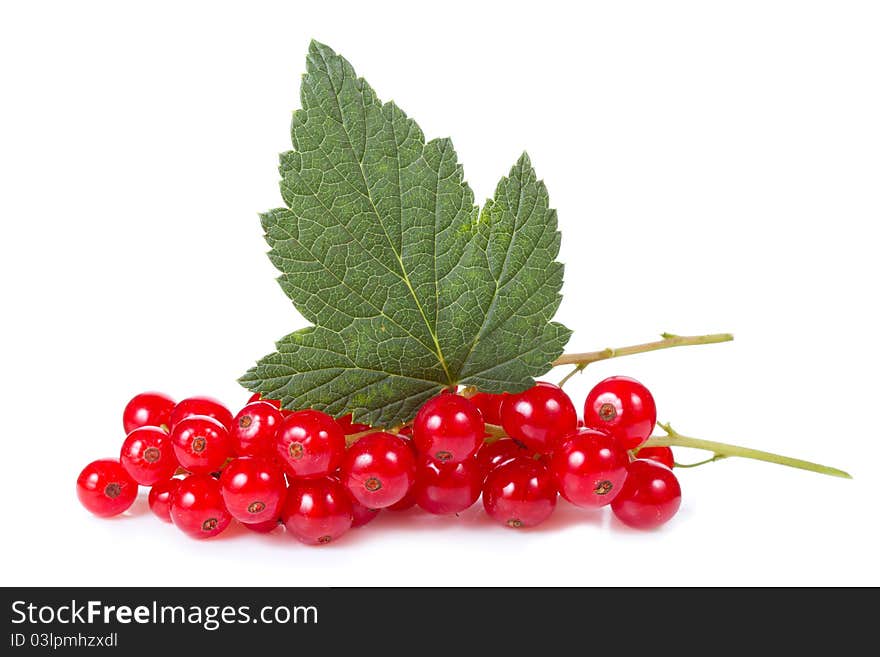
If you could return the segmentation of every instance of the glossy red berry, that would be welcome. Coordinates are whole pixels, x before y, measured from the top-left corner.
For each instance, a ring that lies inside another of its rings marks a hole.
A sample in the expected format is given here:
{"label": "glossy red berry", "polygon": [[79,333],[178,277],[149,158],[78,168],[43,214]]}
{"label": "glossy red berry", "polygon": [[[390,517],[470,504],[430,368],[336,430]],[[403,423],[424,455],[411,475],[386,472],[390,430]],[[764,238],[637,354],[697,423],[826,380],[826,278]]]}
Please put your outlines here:
{"label": "glossy red berry", "polygon": [[220,479],[221,491],[226,508],[233,517],[244,523],[258,523],[279,518],[287,487],[283,472],[277,464],[266,457],[240,457],[230,461],[223,470]]}
{"label": "glossy red berry", "polygon": [[336,420],[346,435],[350,435],[356,433],[369,430],[371,428],[369,425],[358,423],[353,423],[353,414],[348,414],[341,417]]}
{"label": "glossy red berry", "polygon": [[218,421],[228,430],[232,425],[233,417],[230,411],[220,402],[210,397],[200,396],[183,399],[175,406],[170,417],[170,428],[173,429],[181,421],[187,417],[195,415],[211,417]]}
{"label": "glossy red berry", "polygon": [[653,447],[646,447],[640,448],[636,454],[637,458],[645,460],[652,460],[662,464],[671,469],[674,469],[674,456],[671,448],[663,446],[655,446]]}
{"label": "glossy red berry", "polygon": [[282,519],[288,531],[303,543],[319,545],[328,543],[338,538],[350,528],[353,522],[352,503],[344,486],[332,478],[299,479],[292,484],[283,508]]}
{"label": "glossy red berry", "polygon": [[209,473],[218,471],[232,454],[231,443],[228,432],[222,424],[211,417],[194,415],[181,420],[175,424],[171,436],[174,452],[180,465],[185,469],[193,473]]}
{"label": "glossy red berry", "polygon": [[498,522],[512,528],[524,528],[538,525],[551,515],[556,505],[557,493],[552,474],[546,466],[534,459],[518,458],[496,468],[489,473],[483,487],[483,504],[488,515]]}
{"label": "glossy red berry", "polygon": [[396,512],[405,511],[414,508],[416,505],[416,496],[415,483],[408,491],[404,497],[390,506],[386,507],[386,511],[392,511]]}
{"label": "glossy red berry", "polygon": [[532,450],[541,453],[548,453],[554,449],[558,441],[574,432],[577,424],[577,413],[568,395],[558,386],[544,382],[538,382],[535,386],[520,393],[508,396],[501,405],[502,426],[510,437],[519,440]]}
{"label": "glossy red berry", "polygon": [[501,406],[507,396],[508,397],[507,393],[498,394],[484,393],[480,392],[469,399],[480,412],[486,424],[501,425]]}
{"label": "glossy red berry", "polygon": [[230,437],[233,452],[239,456],[274,456],[275,450],[275,440],[283,419],[280,411],[272,405],[264,401],[255,401],[247,404],[233,419]]}
{"label": "glossy red berry", "polygon": [[427,512],[440,515],[460,513],[473,505],[480,496],[483,479],[479,466],[473,458],[457,463],[440,463],[424,456],[417,467],[416,480],[414,487],[416,503]]}
{"label": "glossy red berry", "polygon": [[656,421],[656,406],[650,391],[641,383],[629,377],[615,376],[603,380],[590,391],[585,401],[584,416],[585,425],[590,428],[608,432],[619,441],[622,447],[628,450],[637,448],[650,436]]}
{"label": "glossy red berry", "polygon": [[[386,507],[386,510],[398,512],[409,510],[416,506],[416,487],[414,483],[409,489],[404,497],[390,506]],[[421,458],[415,446],[414,441],[410,438],[403,438],[404,442],[410,450],[417,465]],[[401,432],[398,432],[397,436],[406,435]],[[403,429],[412,429],[411,425]],[[445,392],[440,394],[446,394]]]}
{"label": "glossy red berry", "polygon": [[385,432],[377,432],[362,437],[347,450],[341,469],[341,479],[356,501],[370,508],[378,509],[388,507],[402,499],[414,484],[416,466],[415,458],[405,439]]}
{"label": "glossy red berry", "polygon": [[134,429],[130,432],[123,443],[120,456],[120,463],[134,480],[140,485],[151,486],[172,476],[178,467],[178,463],[174,453],[170,436],[164,430],[154,426],[145,426]]}
{"label": "glossy red berry", "polygon": [[170,427],[170,415],[176,404],[173,399],[163,393],[153,392],[145,392],[137,395],[128,402],[123,412],[123,424],[126,434],[137,428],[144,426]]}
{"label": "glossy red berry", "polygon": [[485,443],[478,451],[476,455],[476,460],[483,476],[485,478],[492,469],[519,457],[531,457],[534,453],[523,444],[512,439],[507,438],[494,441],[490,443]]}
{"label": "glossy red berry", "polygon": [[281,460],[290,475],[294,477],[322,477],[334,472],[342,461],[345,451],[345,436],[342,429],[332,417],[322,412],[314,410],[303,410],[292,413],[284,418],[275,441],[276,454]]}
{"label": "glossy red berry", "polygon": [[263,398],[261,393],[254,393],[248,400],[248,404],[255,402],[261,401],[267,403],[271,405],[275,408],[279,410],[281,409],[281,401],[274,399]]}
{"label": "glossy red berry", "polygon": [[101,517],[110,517],[126,511],[133,503],[137,496],[138,490],[138,485],[117,460],[109,459],[100,459],[88,464],[81,472],[78,477],[76,487],[78,499],[85,508],[94,514]]}
{"label": "glossy red berry", "polygon": [[364,506],[356,501],[352,500],[352,511],[353,517],[352,528],[362,527],[372,521],[380,513],[380,509],[371,509]]}
{"label": "glossy red berry", "polygon": [[178,486],[181,480],[172,478],[155,483],[150,490],[148,497],[148,503],[151,510],[159,519],[171,523],[170,508],[174,493]]}
{"label": "glossy red berry", "polygon": [[472,456],[482,442],[485,428],[483,419],[478,409],[466,398],[453,394],[447,394],[434,397],[425,402],[417,414],[413,423],[413,439],[416,447],[420,453],[442,463],[454,463],[464,461]]}
{"label": "glossy red berry", "polygon": [[270,533],[282,525],[282,524],[279,518],[271,518],[273,519],[258,523],[241,523],[243,527],[257,533]]}
{"label": "glossy red berry", "polygon": [[232,519],[223,502],[219,481],[207,474],[194,474],[181,480],[172,497],[170,513],[173,524],[187,534],[195,538],[209,538],[217,535],[227,528]]}
{"label": "glossy red berry", "polygon": [[677,512],[681,503],[681,490],[677,478],[669,468],[655,461],[637,459],[629,464],[627,478],[621,491],[612,502],[611,507],[615,515],[628,526],[639,529],[653,529],[669,521]]}
{"label": "glossy red berry", "polygon": [[554,476],[559,493],[570,502],[578,506],[597,507],[609,504],[619,494],[626,479],[629,457],[626,451],[620,448],[616,440],[607,434],[589,429],[582,429],[575,435],[566,439],[562,443],[552,454],[550,466]]}

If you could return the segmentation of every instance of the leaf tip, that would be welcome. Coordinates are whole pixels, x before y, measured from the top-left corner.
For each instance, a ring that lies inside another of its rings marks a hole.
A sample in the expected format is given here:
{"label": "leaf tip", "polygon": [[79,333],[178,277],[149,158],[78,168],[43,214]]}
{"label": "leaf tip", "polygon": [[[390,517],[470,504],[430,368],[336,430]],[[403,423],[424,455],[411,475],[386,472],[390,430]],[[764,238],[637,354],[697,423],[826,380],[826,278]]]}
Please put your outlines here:
{"label": "leaf tip", "polygon": [[309,44],[309,51],[313,53],[328,52],[333,53],[332,49],[330,47],[314,38],[311,38]]}

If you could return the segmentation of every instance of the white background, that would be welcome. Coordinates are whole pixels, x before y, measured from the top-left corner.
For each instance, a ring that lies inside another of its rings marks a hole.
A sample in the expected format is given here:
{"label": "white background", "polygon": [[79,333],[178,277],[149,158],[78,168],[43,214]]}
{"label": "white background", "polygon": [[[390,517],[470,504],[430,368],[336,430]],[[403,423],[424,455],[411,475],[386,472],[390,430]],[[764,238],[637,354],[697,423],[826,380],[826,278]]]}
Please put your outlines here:
{"label": "white background", "polygon": [[[165,3],[153,2],[4,3],[0,16],[0,260],[3,541],[0,580],[4,585],[109,584],[359,585],[364,584],[770,584],[878,584],[878,347],[876,222],[880,216],[880,15],[874,2],[646,2]],[[606,513],[586,513],[561,502],[554,517],[537,531],[514,532],[488,522],[479,506],[458,519],[391,513],[326,548],[308,548],[283,535],[263,537],[236,530],[208,543],[192,541],[148,513],[144,493],[125,518],[96,520],[79,506],[73,490],[77,473],[91,459],[115,454],[123,437],[120,416],[127,398],[143,389],[218,396],[235,408],[248,398],[235,379],[279,337],[304,324],[274,281],[256,213],[280,205],[275,157],[289,146],[288,128],[310,37],[324,41],[348,57],[384,100],[395,99],[431,137],[451,135],[478,199],[486,198],[523,149],[528,150],[558,209],[567,277],[559,319],[576,330],[568,349],[578,351],[647,341],[659,333],[735,332],[732,344],[668,351],[593,365],[570,388],[579,406],[589,386],[613,372],[635,376],[653,388],[661,415],[689,435],[761,447],[849,469],[853,482],[733,459],[680,474],[685,497],[680,515],[659,532],[625,530]]]}

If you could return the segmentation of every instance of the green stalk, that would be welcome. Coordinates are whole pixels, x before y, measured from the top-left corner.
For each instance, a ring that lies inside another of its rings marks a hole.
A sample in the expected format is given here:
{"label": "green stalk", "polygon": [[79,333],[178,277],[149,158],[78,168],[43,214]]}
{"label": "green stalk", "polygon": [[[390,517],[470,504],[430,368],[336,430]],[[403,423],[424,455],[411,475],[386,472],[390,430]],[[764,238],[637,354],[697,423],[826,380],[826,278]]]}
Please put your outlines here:
{"label": "green stalk", "polygon": [[683,447],[703,450],[715,453],[713,457],[702,462],[683,466],[692,467],[729,457],[738,457],[763,461],[841,478],[852,479],[851,475],[839,469],[803,460],[764,451],[718,442],[694,438],[682,435],[673,429],[670,424],[657,423],[668,434],[664,436],[652,436],[642,447],[662,446],[669,447]]}
{"label": "green stalk", "polygon": [[599,351],[568,354],[564,354],[553,363],[554,367],[569,365],[575,365],[574,369],[561,380],[559,385],[563,386],[572,376],[581,371],[593,362],[675,347],[714,344],[733,340],[733,335],[728,333],[702,335],[698,336],[681,336],[663,332],[662,339],[658,341],[617,348],[607,348]]}

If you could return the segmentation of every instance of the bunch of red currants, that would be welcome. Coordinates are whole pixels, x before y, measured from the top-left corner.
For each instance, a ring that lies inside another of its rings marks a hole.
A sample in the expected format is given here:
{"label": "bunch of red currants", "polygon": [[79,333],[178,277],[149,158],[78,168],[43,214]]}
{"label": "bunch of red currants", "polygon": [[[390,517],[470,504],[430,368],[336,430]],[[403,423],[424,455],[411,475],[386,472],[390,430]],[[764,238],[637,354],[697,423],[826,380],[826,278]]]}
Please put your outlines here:
{"label": "bunch of red currants", "polygon": [[412,423],[389,432],[354,423],[351,414],[337,419],[317,410],[283,410],[279,402],[254,395],[236,416],[211,397],[190,397],[177,403],[161,393],[141,393],[128,402],[122,417],[126,436],[118,459],[102,459],[87,465],[77,480],[77,494],[82,504],[95,515],[110,516],[125,512],[137,497],[139,485],[150,487],[148,502],[153,513],[196,539],[219,535],[234,519],[256,532],[269,532],[281,526],[307,544],[324,544],[375,518],[381,509],[402,510],[417,506],[432,514],[456,514],[469,508],[481,497],[490,518],[511,528],[534,527],[552,515],[559,494],[574,505],[593,508],[608,505],[623,524],[642,529],[654,528],[670,520],[680,507],[681,495],[669,447],[642,447],[656,423],[656,407],[650,391],[635,379],[617,376],[601,381],[587,396],[581,422],[569,396],[559,387],[542,381],[520,393],[462,395],[449,391],[425,401]]}

